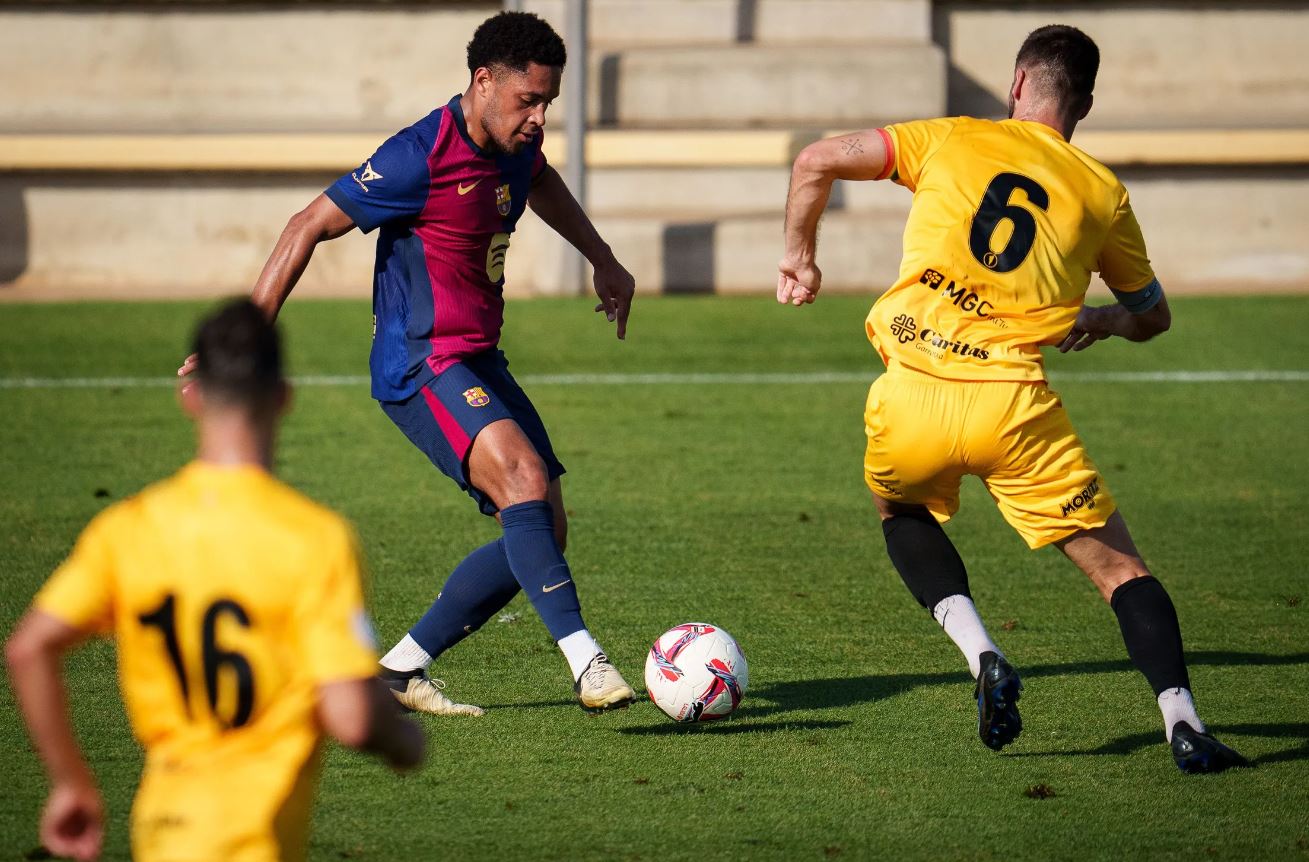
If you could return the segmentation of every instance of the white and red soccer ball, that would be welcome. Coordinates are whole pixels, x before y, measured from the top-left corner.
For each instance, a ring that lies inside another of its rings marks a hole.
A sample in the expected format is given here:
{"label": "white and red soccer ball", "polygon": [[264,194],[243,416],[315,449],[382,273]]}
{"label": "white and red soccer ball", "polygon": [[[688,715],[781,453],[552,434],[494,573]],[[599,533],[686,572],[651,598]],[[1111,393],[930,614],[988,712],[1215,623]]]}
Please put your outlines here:
{"label": "white and red soccer ball", "polygon": [[648,655],[645,670],[645,682],[648,696],[669,717],[678,722],[694,722],[721,719],[731,714],[740,704],[748,685],[748,670],[746,660],[735,640],[722,629],[703,623],[687,623],[668,630],[655,641]]}

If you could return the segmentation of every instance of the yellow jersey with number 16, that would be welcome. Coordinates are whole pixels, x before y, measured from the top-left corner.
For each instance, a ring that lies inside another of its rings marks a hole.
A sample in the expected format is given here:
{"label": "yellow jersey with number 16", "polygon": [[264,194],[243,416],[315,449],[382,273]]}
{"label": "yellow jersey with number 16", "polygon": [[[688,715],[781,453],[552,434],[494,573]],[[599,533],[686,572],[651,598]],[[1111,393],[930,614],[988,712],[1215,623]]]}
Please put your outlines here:
{"label": "yellow jersey with number 16", "polygon": [[294,859],[304,857],[321,734],[316,717],[317,687],[325,683],[371,677],[376,668],[371,629],[366,619],[354,535],[344,520],[254,467],[220,467],[194,461],[176,475],[104,511],[85,528],[72,553],[36,596],[35,607],[81,630],[113,634],[117,642],[120,682],[131,725],[146,750],[146,764],[133,812],[133,854],[136,859]]}
{"label": "yellow jersey with number 16", "polygon": [[1110,170],[1063,139],[1056,130],[1037,122],[1010,120],[996,122],[960,117],[897,124],[880,131],[887,146],[889,177],[915,193],[905,232],[899,279],[875,304],[867,319],[867,334],[889,367],[893,362],[949,380],[1041,380],[1045,378],[1039,346],[1057,343],[1071,329],[1094,271],[1120,295],[1150,288],[1155,278],[1125,189]]}

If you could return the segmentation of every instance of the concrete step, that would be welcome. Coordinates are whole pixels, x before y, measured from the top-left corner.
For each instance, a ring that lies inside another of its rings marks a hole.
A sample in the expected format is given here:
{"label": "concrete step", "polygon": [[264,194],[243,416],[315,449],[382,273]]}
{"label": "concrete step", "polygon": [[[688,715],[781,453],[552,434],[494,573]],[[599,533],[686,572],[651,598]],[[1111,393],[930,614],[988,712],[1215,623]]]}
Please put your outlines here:
{"label": "concrete step", "polygon": [[944,56],[937,46],[919,43],[879,43],[855,45],[759,46],[734,45],[730,47],[641,49],[608,53],[599,58],[591,113],[601,125],[631,128],[735,128],[854,127],[899,119],[943,115],[946,105],[946,72]]}
{"label": "concrete step", "polygon": [[[776,289],[777,264],[782,252],[782,215],[768,214],[697,219],[671,219],[654,216],[596,216],[596,225],[622,263],[632,272],[642,293],[766,293]],[[821,253],[825,288],[833,291],[880,290],[896,277],[904,215],[873,212],[830,212],[823,221]],[[531,278],[539,292],[551,292],[549,280],[567,273],[565,263],[569,251],[542,223],[521,223],[506,272],[508,280]],[[521,262],[530,260],[530,269],[525,271]]]}
{"label": "concrete step", "polygon": [[[414,121],[466,86],[465,46],[474,29],[498,4],[381,4],[317,6],[213,2],[192,4],[0,4],[0,91],[6,96],[0,131],[117,132],[389,131]],[[768,108],[785,82],[794,76],[817,96],[830,64],[814,66],[826,51],[822,47],[788,58],[738,60],[738,42],[830,44],[870,39],[927,43],[927,0],[811,0],[801,5],[773,0],[595,0],[592,14],[593,45],[715,45],[696,55],[685,55],[676,78],[656,75],[643,87],[634,78],[623,83],[622,114],[641,114],[624,102],[685,77],[708,79],[709,88],[734,98],[710,100],[706,109],[721,112],[723,103],[745,99],[756,113],[784,112],[787,102]],[[845,78],[864,80],[882,69],[898,78],[906,70],[862,57],[847,45]],[[610,50],[592,51],[599,71],[625,67],[640,78],[650,78],[643,60]],[[662,95],[660,103],[705,96],[689,91]],[[562,2],[546,16],[563,29]],[[776,66],[768,76],[753,81],[758,64]],[[553,112],[552,122],[562,122],[562,99]],[[665,59],[656,53],[647,60],[657,65]],[[593,117],[607,103],[596,99]]]}
{"label": "concrete step", "polygon": [[741,5],[755,8],[751,38],[759,44],[786,44],[798,42],[819,42],[823,44],[889,42],[916,42],[926,44],[932,41],[931,23],[933,3],[928,0],[805,0],[799,3],[792,0],[754,0]]}
{"label": "concrete step", "polygon": [[1304,58],[1309,41],[1309,7],[1304,3],[1208,3],[1114,2],[1073,4],[952,2],[939,4],[940,39],[949,49],[952,70],[950,112],[982,117],[1003,115],[1013,73],[1013,58],[1025,33],[1065,17],[1096,39],[1102,52],[1093,107],[1081,129],[1301,127],[1309,115],[1309,62]]}
{"label": "concrete step", "polygon": [[[0,172],[119,174],[144,173],[217,174],[283,174],[340,173],[352,169],[385,138],[386,133],[132,134],[66,133],[13,134],[0,132]],[[846,136],[851,130],[615,130],[591,130],[586,139],[585,158],[591,170],[628,169],[727,169],[788,168],[802,148],[821,137]],[[1077,146],[1111,167],[1236,167],[1309,165],[1309,128],[1276,128],[1085,131],[1078,129]],[[546,156],[556,167],[567,163],[567,132],[549,134],[544,146]]]}
{"label": "concrete step", "polygon": [[[1119,172],[1132,194],[1134,210],[1142,226],[1154,269],[1163,283],[1191,290],[1285,290],[1309,284],[1309,250],[1303,242],[1301,225],[1309,221],[1309,169],[1294,167],[1279,171],[1217,170],[1200,173],[1147,167]],[[686,217],[596,214],[595,222],[622,262],[637,276],[639,289],[649,292],[768,292],[776,286],[776,263],[782,252],[783,215],[780,210],[762,214]],[[829,210],[820,227],[818,261],[824,273],[824,289],[832,291],[876,290],[890,283],[897,274],[909,194],[889,183],[861,183],[847,187],[847,210]],[[512,289],[548,293],[568,290],[567,246],[535,218],[521,221],[508,268]],[[852,196],[864,193],[887,195],[868,208],[849,207]]]}
{"label": "concrete step", "polygon": [[[777,214],[784,209],[790,178],[789,167],[765,168],[610,169],[592,171],[589,176],[587,195],[589,210],[604,216],[657,215],[662,218],[695,221],[742,215]],[[828,208],[834,211],[881,212],[905,216],[912,198],[908,191],[890,183],[856,183],[838,182],[833,189]]]}
{"label": "concrete step", "polygon": [[[137,297],[219,296],[249,290],[287,220],[334,179],[334,174],[16,173],[0,173],[0,300],[103,296],[105,291]],[[645,291],[772,291],[782,247],[783,175],[700,173],[678,169],[669,173],[599,174],[591,210],[598,227]],[[1239,167],[1191,170],[1172,167],[1124,169],[1120,174],[1131,193],[1156,272],[1167,287],[1285,289],[1309,284],[1309,249],[1303,241],[1303,225],[1309,222],[1309,168],[1302,164],[1271,170]],[[909,193],[889,183],[860,183],[843,188],[821,225],[819,255],[827,290],[873,290],[895,278]],[[570,274],[568,246],[533,215],[523,217],[509,254],[507,291],[515,296],[576,292],[580,286]],[[298,295],[368,295],[376,238],[354,232],[319,248],[297,291]],[[750,212],[722,212],[721,207],[732,200],[768,208]],[[631,211],[634,202],[676,204],[672,211]],[[735,191],[716,195],[714,185]]]}
{"label": "concrete step", "polygon": [[[727,44],[738,41],[741,2],[737,0],[591,0],[588,26],[591,44],[626,45],[637,43],[644,45],[694,45]],[[559,33],[567,38],[566,0],[525,0],[521,7],[546,19]]]}
{"label": "concrete step", "polygon": [[0,131],[338,131],[395,130],[425,115],[467,85],[465,46],[474,29],[496,7],[453,4],[426,11],[401,3],[321,8],[313,4],[229,4],[218,3],[184,4],[5,5],[0,11],[0,93],[5,94]]}
{"label": "concrete step", "polygon": [[[660,46],[725,45],[735,43],[784,44],[809,41],[827,43],[883,41],[917,41],[926,43],[931,40],[931,0],[758,0],[590,0],[589,34],[593,46],[604,49]],[[540,15],[565,34],[567,0],[528,0],[523,8]]]}

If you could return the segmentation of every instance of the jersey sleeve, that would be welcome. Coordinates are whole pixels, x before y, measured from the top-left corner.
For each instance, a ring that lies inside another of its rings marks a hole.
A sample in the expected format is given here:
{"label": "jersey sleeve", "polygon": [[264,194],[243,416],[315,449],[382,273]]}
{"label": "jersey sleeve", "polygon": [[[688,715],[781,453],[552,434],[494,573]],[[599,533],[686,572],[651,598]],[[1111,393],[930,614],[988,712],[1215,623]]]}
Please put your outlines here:
{"label": "jersey sleeve", "polygon": [[305,572],[305,586],[300,592],[294,617],[294,639],[302,666],[315,684],[370,677],[375,674],[377,659],[372,627],[364,605],[361,567],[353,533],[344,522],[336,521],[319,547],[312,570]]}
{"label": "jersey sleeve", "polygon": [[409,127],[389,138],[357,169],[341,177],[326,190],[326,195],[346,213],[365,234],[390,221],[411,219],[423,211],[429,196],[431,180],[428,159],[433,144],[422,135],[417,128]]}
{"label": "jersey sleeve", "polygon": [[1148,257],[1141,229],[1131,207],[1127,192],[1124,190],[1096,264],[1097,269],[1106,285],[1122,300],[1123,296],[1145,290],[1155,282],[1155,276]]}
{"label": "jersey sleeve", "polygon": [[958,122],[958,118],[943,118],[895,124],[885,127],[886,138],[884,144],[889,139],[890,161],[893,165],[889,179],[911,190],[916,190],[923,168],[950,135]]}
{"label": "jersey sleeve", "polygon": [[69,556],[54,572],[34,598],[33,607],[46,613],[81,631],[105,635],[112,631],[113,613],[114,555],[112,545],[112,510],[107,510],[95,518],[82,532]]}

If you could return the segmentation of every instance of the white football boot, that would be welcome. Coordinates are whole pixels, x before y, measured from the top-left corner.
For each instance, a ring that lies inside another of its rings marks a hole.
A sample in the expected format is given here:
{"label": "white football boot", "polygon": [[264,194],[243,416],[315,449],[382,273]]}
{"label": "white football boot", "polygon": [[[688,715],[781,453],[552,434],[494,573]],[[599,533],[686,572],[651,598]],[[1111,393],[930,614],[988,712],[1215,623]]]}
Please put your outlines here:
{"label": "white football boot", "polygon": [[608,710],[627,707],[636,700],[635,692],[609,660],[603,652],[596,654],[576,682],[574,688],[581,708],[588,713],[597,714]]}
{"label": "white football boot", "polygon": [[383,679],[396,699],[406,710],[437,715],[458,715],[481,716],[485,714],[485,709],[474,705],[456,703],[443,693],[446,685],[442,680],[429,677],[422,671],[405,679]]}

